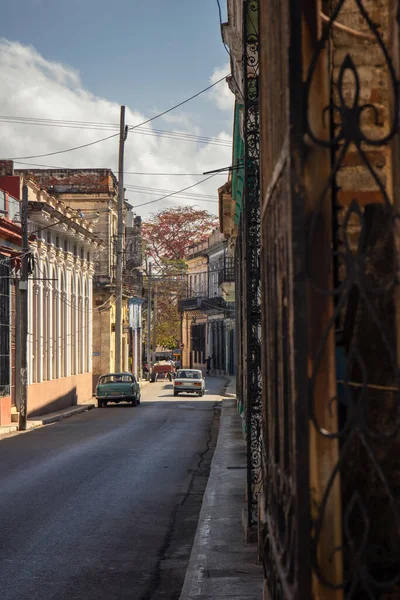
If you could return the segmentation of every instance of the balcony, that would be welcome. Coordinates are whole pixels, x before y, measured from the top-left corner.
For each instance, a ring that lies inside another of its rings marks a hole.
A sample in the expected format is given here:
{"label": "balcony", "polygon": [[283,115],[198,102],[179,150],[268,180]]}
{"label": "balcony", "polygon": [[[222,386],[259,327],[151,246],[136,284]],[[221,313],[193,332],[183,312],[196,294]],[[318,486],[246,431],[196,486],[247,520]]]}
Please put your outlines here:
{"label": "balcony", "polygon": [[221,269],[218,274],[218,284],[220,287],[225,283],[231,283],[235,281],[234,258],[226,258]]}
{"label": "balcony", "polygon": [[189,311],[200,310],[201,308],[201,304],[204,299],[203,297],[191,297],[187,298],[178,300],[178,308],[179,312],[184,312]]}
{"label": "balcony", "polygon": [[226,302],[222,296],[208,297],[192,297],[184,299],[180,299],[178,302],[178,311],[183,312],[198,311],[202,313],[207,314],[218,313],[224,310],[226,306]]}
{"label": "balcony", "polygon": [[21,203],[16,199],[6,192],[0,189],[0,216],[18,224],[21,222]]}
{"label": "balcony", "polygon": [[225,258],[223,265],[218,275],[218,284],[221,290],[223,298],[227,302],[234,302],[235,298],[235,277],[234,258]]}
{"label": "balcony", "polygon": [[226,302],[222,296],[214,296],[216,297],[211,297],[203,299],[201,303],[201,309],[205,312],[219,312],[226,307]]}

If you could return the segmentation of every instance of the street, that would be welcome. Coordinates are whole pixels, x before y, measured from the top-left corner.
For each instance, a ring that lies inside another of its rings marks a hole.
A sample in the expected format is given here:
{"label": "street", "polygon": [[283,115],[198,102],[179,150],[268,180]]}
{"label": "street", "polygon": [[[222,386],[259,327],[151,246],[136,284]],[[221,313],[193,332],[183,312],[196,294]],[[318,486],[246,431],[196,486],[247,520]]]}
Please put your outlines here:
{"label": "street", "polygon": [[1,600],[125,600],[178,599],[189,557],[218,430],[219,400],[224,383],[222,379],[207,378],[206,395],[202,398],[186,396],[173,397],[170,382],[159,382],[143,387],[141,406],[115,405],[90,411],[46,427],[0,441],[0,506],[1,522],[0,545]]}

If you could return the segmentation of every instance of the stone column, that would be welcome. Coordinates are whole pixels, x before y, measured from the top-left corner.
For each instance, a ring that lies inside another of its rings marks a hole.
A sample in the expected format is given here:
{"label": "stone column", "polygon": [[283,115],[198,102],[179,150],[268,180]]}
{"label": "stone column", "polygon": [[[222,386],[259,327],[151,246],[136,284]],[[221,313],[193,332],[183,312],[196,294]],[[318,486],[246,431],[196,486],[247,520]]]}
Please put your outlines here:
{"label": "stone column", "polygon": [[88,319],[88,334],[87,332],[88,340],[88,370],[91,374],[93,368],[92,364],[93,346],[93,278],[94,270],[91,264],[88,273],[88,312],[89,310]]}
{"label": "stone column", "polygon": [[43,382],[43,368],[44,358],[45,358],[43,354],[44,350],[44,344],[43,335],[44,331],[43,322],[43,298],[44,294],[43,289],[43,283],[41,280],[37,288],[37,347],[37,382]]}
{"label": "stone column", "polygon": [[33,326],[33,322],[35,318],[33,311],[33,304],[34,284],[31,278],[28,283],[28,340],[27,344],[28,368],[28,385],[33,382],[33,363],[34,345]]}

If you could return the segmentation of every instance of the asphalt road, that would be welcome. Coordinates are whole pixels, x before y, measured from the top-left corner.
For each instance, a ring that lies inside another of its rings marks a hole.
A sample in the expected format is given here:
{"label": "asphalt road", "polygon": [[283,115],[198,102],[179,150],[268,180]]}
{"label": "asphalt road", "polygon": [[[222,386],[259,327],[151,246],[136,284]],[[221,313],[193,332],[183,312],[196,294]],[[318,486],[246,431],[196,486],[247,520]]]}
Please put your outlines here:
{"label": "asphalt road", "polygon": [[142,391],[141,406],[117,405],[84,413],[58,423],[0,441],[0,600],[150,600],[161,599],[174,600],[178,598],[191,548],[218,428],[218,404],[224,380],[209,378],[204,398],[172,396],[171,384],[160,382],[148,385]]}

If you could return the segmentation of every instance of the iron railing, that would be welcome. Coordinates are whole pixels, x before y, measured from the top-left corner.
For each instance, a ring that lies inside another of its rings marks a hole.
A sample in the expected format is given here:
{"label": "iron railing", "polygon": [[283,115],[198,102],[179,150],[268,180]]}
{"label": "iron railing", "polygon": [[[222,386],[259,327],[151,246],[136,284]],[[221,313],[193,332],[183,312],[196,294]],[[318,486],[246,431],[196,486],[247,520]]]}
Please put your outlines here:
{"label": "iron railing", "polygon": [[256,525],[258,514],[258,495],[261,490],[262,475],[261,462],[261,407],[262,403],[261,366],[261,294],[260,271],[260,128],[259,67],[259,0],[246,0],[243,5],[243,24],[244,28],[243,45],[244,95],[244,176],[243,234],[244,288],[243,298],[244,348],[244,395],[246,418],[247,459],[247,486],[248,508],[247,523],[249,530]]}
{"label": "iron railing", "polygon": [[234,258],[229,257],[224,259],[224,260],[218,274],[218,285],[220,286],[226,283],[233,283],[235,280],[234,262]]}
{"label": "iron railing", "polygon": [[10,275],[11,271],[10,266],[11,261],[0,253],[0,398],[10,393],[10,308]]}
{"label": "iron railing", "polygon": [[[261,539],[262,557],[265,573],[265,596],[272,600],[294,600],[316,598],[338,600],[381,600],[400,597],[400,427],[399,313],[398,180],[399,85],[388,44],[397,52],[396,30],[389,32],[397,2],[381,2],[378,11],[370,0],[339,0],[321,3],[291,1],[270,3],[262,35],[270,51],[261,82],[269,92],[263,116],[270,120],[263,172],[268,174],[262,205],[263,359],[264,392],[262,438],[263,475]],[[316,21],[323,6],[322,26]],[[352,174],[351,185],[346,181],[345,174]]]}

